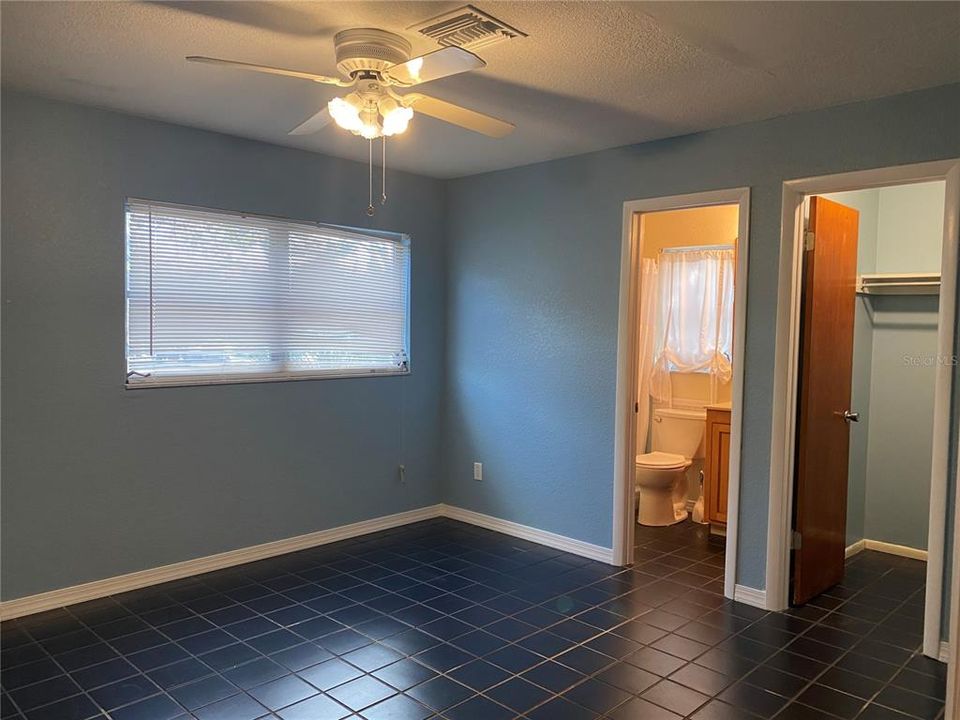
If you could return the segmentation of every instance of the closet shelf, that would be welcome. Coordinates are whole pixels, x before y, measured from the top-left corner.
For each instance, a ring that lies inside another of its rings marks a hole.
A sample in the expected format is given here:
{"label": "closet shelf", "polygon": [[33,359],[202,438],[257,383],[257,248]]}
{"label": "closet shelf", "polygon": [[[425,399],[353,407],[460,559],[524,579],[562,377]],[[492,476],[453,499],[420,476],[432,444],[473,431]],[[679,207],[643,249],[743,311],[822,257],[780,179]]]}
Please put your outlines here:
{"label": "closet shelf", "polygon": [[878,273],[876,274],[864,274],[857,277],[856,293],[862,295],[938,295],[942,276],[938,273]]}

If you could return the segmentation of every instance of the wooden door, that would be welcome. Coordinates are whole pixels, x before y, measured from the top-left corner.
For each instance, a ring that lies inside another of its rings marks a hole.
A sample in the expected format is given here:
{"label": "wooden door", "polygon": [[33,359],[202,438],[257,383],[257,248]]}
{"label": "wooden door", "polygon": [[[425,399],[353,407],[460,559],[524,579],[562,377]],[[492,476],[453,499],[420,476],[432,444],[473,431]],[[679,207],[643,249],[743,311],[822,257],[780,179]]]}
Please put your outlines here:
{"label": "wooden door", "polygon": [[804,248],[801,320],[794,514],[793,593],[794,604],[801,604],[842,581],[844,570],[849,438],[849,420],[845,414],[850,410],[858,230],[859,213],[853,209],[819,197],[810,200],[810,213]]}

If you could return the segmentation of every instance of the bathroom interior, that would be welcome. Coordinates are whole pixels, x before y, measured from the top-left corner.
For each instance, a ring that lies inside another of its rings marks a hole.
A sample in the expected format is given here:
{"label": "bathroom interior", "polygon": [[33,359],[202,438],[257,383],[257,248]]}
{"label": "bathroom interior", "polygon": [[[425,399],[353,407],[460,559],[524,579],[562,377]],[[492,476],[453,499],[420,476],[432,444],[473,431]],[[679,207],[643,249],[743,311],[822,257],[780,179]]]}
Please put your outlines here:
{"label": "bathroom interior", "polygon": [[739,205],[729,204],[644,213],[640,220],[641,261],[640,276],[636,483],[635,487],[637,536],[640,541],[663,540],[679,533],[692,533],[705,543],[722,550],[725,531],[729,457],[735,277]]}
{"label": "bathroom interior", "polygon": [[859,219],[851,407],[859,416],[859,422],[850,423],[846,534],[847,558],[867,549],[926,561],[928,545],[935,386],[937,363],[938,308],[943,234],[945,184],[939,181],[827,194],[823,197],[859,211]]}

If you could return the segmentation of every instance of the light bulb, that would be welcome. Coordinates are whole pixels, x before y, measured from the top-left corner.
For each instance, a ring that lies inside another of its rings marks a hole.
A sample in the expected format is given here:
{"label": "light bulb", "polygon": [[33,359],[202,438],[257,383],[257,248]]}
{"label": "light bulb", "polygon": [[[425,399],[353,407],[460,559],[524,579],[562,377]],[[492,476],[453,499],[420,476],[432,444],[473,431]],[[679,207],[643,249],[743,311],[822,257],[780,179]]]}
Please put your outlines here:
{"label": "light bulb", "polygon": [[403,107],[392,98],[388,96],[381,99],[378,107],[383,118],[382,127],[383,135],[391,136],[403,133],[407,128],[410,120],[413,116],[413,111],[411,108]]}
{"label": "light bulb", "polygon": [[381,134],[379,127],[369,123],[362,123],[358,131],[359,135],[366,139],[374,139],[380,136]]}
{"label": "light bulb", "polygon": [[366,139],[374,139],[382,135],[377,108],[373,107],[365,107],[359,116],[359,127],[355,132]]}
{"label": "light bulb", "polygon": [[338,126],[355,133],[359,132],[362,124],[360,117],[359,106],[360,106],[359,99],[355,93],[351,93],[345,98],[334,98],[328,104],[328,111]]}
{"label": "light bulb", "polygon": [[413,110],[409,108],[398,107],[385,115],[383,119],[383,134],[390,136],[403,133],[407,128],[410,120],[413,116]]}

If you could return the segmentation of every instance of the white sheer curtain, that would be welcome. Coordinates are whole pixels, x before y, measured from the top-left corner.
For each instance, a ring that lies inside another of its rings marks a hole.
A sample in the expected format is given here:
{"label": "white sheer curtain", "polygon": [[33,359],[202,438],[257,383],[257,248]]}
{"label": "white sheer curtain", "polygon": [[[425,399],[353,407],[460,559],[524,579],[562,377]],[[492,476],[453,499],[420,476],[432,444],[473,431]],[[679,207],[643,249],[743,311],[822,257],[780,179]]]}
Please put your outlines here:
{"label": "white sheer curtain", "polygon": [[672,399],[670,373],[710,373],[712,383],[725,383],[731,379],[733,312],[734,251],[730,249],[697,249],[663,252],[659,258],[659,283],[658,339],[650,382],[652,395],[657,401],[668,402]]}
{"label": "white sheer curtain", "polygon": [[637,453],[645,453],[650,419],[650,385],[657,342],[658,288],[658,268],[656,259],[644,258],[641,262],[639,336],[639,381],[637,427]]}

